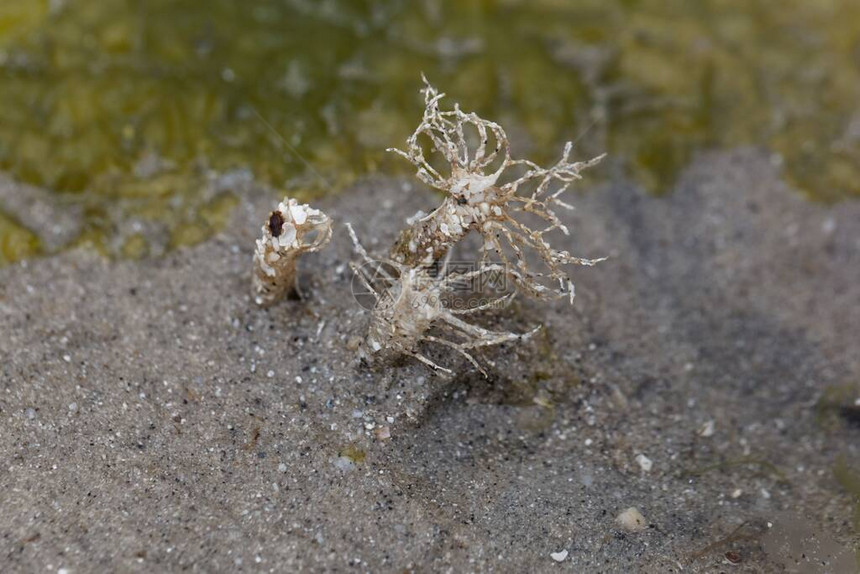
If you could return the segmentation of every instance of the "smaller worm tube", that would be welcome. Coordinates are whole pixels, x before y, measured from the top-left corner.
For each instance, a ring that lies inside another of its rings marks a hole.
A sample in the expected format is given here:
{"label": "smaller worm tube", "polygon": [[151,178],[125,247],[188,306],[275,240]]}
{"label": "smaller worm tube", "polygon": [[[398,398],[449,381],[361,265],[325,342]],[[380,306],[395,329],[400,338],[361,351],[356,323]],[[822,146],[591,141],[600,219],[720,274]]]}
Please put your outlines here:
{"label": "smaller worm tube", "polygon": [[286,198],[269,215],[262,228],[262,237],[256,241],[254,257],[252,283],[252,295],[257,305],[266,306],[274,304],[286,295],[297,290],[297,276],[296,271],[298,259],[303,253],[318,251],[330,241],[332,234],[332,221],[326,214],[305,204],[300,204],[294,199]]}

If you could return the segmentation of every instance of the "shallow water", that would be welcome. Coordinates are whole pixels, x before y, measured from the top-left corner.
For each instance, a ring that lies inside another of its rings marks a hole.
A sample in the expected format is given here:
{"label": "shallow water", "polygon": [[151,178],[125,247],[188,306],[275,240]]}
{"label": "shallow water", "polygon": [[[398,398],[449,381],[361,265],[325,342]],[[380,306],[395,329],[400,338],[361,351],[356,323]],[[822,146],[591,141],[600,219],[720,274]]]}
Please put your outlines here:
{"label": "shallow water", "polygon": [[[164,248],[198,242],[222,225],[239,189],[213,189],[208,183],[211,171],[243,170],[301,197],[336,190],[365,172],[405,172],[408,167],[382,151],[403,141],[420,117],[420,71],[465,107],[502,122],[519,143],[519,152],[542,161],[552,161],[564,140],[578,139],[582,157],[608,151],[629,176],[658,194],[669,191],[678,173],[700,149],[745,145],[763,145],[784,168],[787,179],[809,198],[830,201],[860,194],[860,4],[851,0],[733,2],[722,0],[586,0],[442,0],[436,1],[252,0],[238,4],[227,0],[60,0],[27,2],[6,0],[0,4],[0,167],[21,181],[55,190],[58,204],[82,207],[85,219],[80,238],[107,253],[134,257],[159,252],[135,229],[154,229]],[[0,264],[44,251],[32,231],[8,215],[0,218]]]}

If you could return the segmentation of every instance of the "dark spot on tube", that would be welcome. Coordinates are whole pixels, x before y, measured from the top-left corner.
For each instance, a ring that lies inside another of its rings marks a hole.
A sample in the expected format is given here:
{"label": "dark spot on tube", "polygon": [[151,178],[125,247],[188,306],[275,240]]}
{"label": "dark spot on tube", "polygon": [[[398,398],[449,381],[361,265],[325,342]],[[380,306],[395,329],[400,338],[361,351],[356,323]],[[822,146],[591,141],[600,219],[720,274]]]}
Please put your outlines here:
{"label": "dark spot on tube", "polygon": [[269,229],[273,237],[278,237],[281,235],[285,221],[283,215],[278,211],[273,211],[270,216],[268,223]]}

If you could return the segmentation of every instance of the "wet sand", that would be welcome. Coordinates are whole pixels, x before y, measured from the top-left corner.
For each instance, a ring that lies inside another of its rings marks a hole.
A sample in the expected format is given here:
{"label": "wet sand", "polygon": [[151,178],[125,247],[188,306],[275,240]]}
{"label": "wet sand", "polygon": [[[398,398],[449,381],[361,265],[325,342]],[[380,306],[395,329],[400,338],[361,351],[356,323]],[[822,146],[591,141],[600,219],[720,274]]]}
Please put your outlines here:
{"label": "wet sand", "polygon": [[[331,247],[300,262],[304,299],[259,310],[249,300],[250,259],[259,226],[279,197],[261,188],[245,195],[228,229],[206,243],[157,259],[111,262],[81,249],[0,269],[0,522],[0,556],[4,572],[183,571],[572,572],[851,572],[856,566],[855,500],[836,478],[845,465],[860,469],[860,425],[854,404],[860,392],[860,203],[809,204],[787,187],[764,153],[749,149],[698,157],[669,197],[654,198],[619,179],[572,198],[571,236],[555,243],[580,256],[612,256],[605,264],[577,271],[575,305],[524,300],[483,318],[485,325],[521,331],[541,322],[545,330],[529,344],[491,349],[481,355],[491,375],[483,379],[465,361],[428,346],[428,355],[456,371],[454,376],[437,374],[411,360],[378,373],[357,364],[351,342],[365,330],[368,315],[351,297],[351,245],[342,223],[350,220],[370,251],[385,251],[408,216],[439,201],[430,192],[401,180],[373,179],[319,203],[338,223]],[[639,531],[624,530],[615,518],[628,507],[636,507],[648,523]]]}

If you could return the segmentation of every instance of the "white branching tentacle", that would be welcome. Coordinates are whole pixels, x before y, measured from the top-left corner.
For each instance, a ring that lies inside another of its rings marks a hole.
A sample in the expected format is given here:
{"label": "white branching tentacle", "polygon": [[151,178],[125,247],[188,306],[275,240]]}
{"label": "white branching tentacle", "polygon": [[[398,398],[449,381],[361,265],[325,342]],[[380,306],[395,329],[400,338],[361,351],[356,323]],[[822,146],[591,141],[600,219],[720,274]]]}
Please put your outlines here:
{"label": "white branching tentacle", "polygon": [[[559,198],[573,183],[582,178],[582,171],[597,164],[604,156],[578,162],[571,160],[573,142],[566,143],[560,161],[547,169],[528,160],[511,158],[508,138],[502,127],[473,113],[464,113],[456,104],[453,110],[440,110],[440,101],[444,96],[425,80],[425,108],[421,123],[407,140],[406,150],[390,149],[412,163],[420,181],[447,194],[442,204],[429,215],[415,221],[404,230],[390,253],[391,259],[410,267],[430,267],[448,252],[452,246],[473,230],[481,233],[484,243],[481,252],[481,264],[489,262],[490,251],[494,251],[509,272],[519,271],[513,282],[529,295],[538,298],[551,298],[568,295],[569,278],[562,267],[570,264],[591,265],[601,260],[577,258],[566,252],[553,249],[543,236],[556,229],[567,235],[569,231],[553,211],[554,206],[573,208]],[[537,253],[547,270],[542,273],[530,273],[525,263],[526,249]],[[542,230],[534,231],[514,217],[520,213],[532,214],[548,223]],[[428,141],[434,154],[440,156],[446,165],[444,169],[434,168],[426,154],[421,140]],[[516,261],[515,266],[499,244],[497,234],[504,237]]]}
{"label": "white branching tentacle", "polygon": [[257,304],[265,306],[271,305],[297,288],[296,270],[298,258],[305,253],[318,251],[330,241],[332,233],[332,224],[330,218],[320,211],[305,204],[300,206],[295,199],[285,198],[269,216],[262,228],[262,237],[256,241],[253,266],[252,287],[253,298]]}
{"label": "white branching tentacle", "polygon": [[510,303],[517,293],[513,293],[513,292],[494,299],[490,300],[485,303],[473,307],[461,309],[449,309],[449,312],[454,315],[465,315],[474,313],[489,309],[496,309],[505,307],[510,304]]}
{"label": "white branching tentacle", "polygon": [[[464,272],[448,272],[446,258],[435,275],[429,267],[410,267],[399,262],[387,259],[375,260],[368,255],[351,226],[347,224],[348,232],[364,265],[353,264],[353,268],[366,288],[375,295],[376,301],[372,310],[367,335],[362,345],[361,356],[369,363],[390,363],[402,355],[412,356],[435,370],[450,372],[429,359],[419,351],[423,342],[435,343],[454,349],[487,376],[485,371],[467,350],[530,338],[535,330],[522,334],[493,331],[468,323],[456,316],[503,305],[510,301],[514,294],[510,293],[465,310],[449,308],[446,302],[462,284],[485,274],[503,272],[505,268],[500,265],[489,265],[476,270]],[[383,279],[383,284],[376,287],[363,271],[372,266],[375,274]],[[397,277],[377,271],[386,267],[398,271]],[[430,330],[439,331],[438,335],[430,334]]]}

